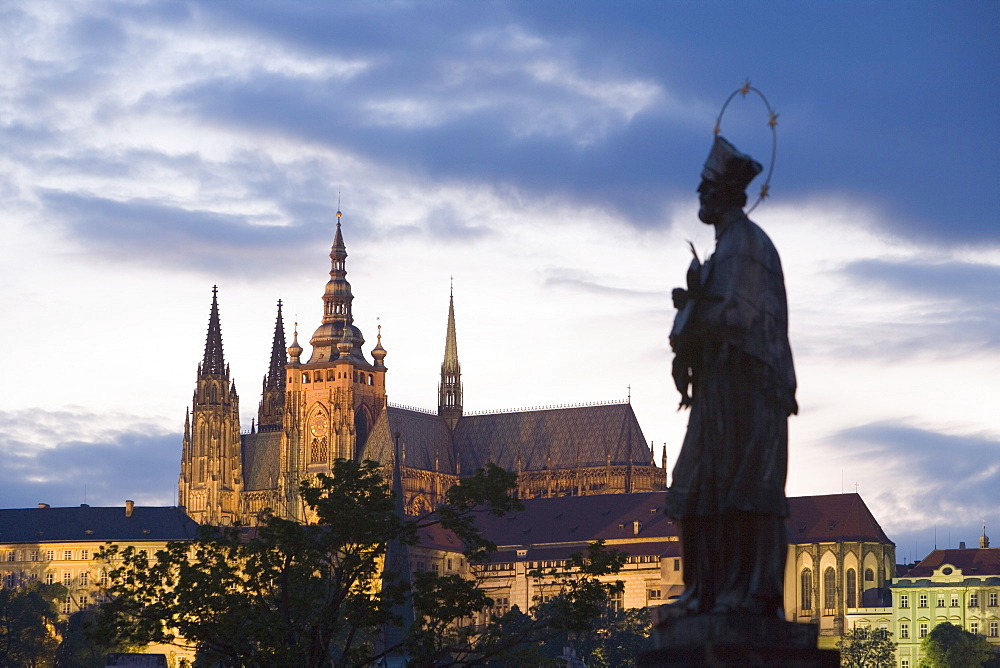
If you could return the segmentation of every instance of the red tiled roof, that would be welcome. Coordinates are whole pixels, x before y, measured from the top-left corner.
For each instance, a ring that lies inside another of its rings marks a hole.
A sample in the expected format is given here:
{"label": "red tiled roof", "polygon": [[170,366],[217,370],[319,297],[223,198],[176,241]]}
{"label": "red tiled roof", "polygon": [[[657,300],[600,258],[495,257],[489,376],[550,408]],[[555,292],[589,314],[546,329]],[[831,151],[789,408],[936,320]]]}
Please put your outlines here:
{"label": "red tiled roof", "polygon": [[970,549],[954,549],[934,550],[905,574],[907,578],[932,576],[935,570],[946,564],[961,570],[964,576],[1000,576],[1000,548],[974,548]]}
{"label": "red tiled roof", "polygon": [[856,541],[892,543],[886,535],[858,493],[823,495],[788,498],[790,515],[787,522],[791,543],[809,543],[847,541]]}

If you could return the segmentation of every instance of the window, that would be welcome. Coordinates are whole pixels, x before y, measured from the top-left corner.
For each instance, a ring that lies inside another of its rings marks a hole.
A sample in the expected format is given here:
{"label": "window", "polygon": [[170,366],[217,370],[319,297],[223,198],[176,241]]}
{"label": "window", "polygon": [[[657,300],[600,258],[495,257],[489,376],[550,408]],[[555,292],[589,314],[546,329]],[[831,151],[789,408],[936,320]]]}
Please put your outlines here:
{"label": "window", "polygon": [[63,571],[63,585],[70,586],[72,582],[72,574],[68,571]]}
{"label": "window", "polygon": [[62,613],[66,615],[70,614],[71,610],[71,597],[66,596],[63,601]]}
{"label": "window", "polygon": [[48,572],[50,573],[46,573],[45,578],[45,582],[50,585],[55,583],[54,582],[55,578],[54,573]]}
{"label": "window", "polygon": [[937,597],[937,607],[945,607],[945,595],[940,593]]}
{"label": "window", "polygon": [[658,588],[648,588],[647,591],[647,600],[661,600],[661,590]]}
{"label": "window", "polygon": [[12,562],[16,560],[16,551],[12,550],[9,550],[7,554],[7,561]]}
{"label": "window", "polygon": [[505,597],[498,597],[494,598],[494,602],[492,610],[494,615],[501,616],[507,613],[510,608],[509,598],[504,596]]}
{"label": "window", "polygon": [[139,551],[138,549],[138,554],[143,557],[148,557],[148,553],[147,549],[140,549]]}
{"label": "window", "polygon": [[47,561],[53,561],[54,559],[54,550],[47,550],[45,554],[45,557]]}
{"label": "window", "polygon": [[79,601],[79,606],[81,609],[86,608],[89,604],[89,597],[86,595],[81,595]]}
{"label": "window", "polygon": [[673,563],[673,570],[675,571],[679,571],[680,569],[681,562],[680,558],[674,558]]}
{"label": "window", "polygon": [[827,611],[835,610],[837,606],[836,587],[836,572],[832,567],[828,567],[824,573],[824,609]]}
{"label": "window", "polygon": [[969,632],[973,634],[979,634],[979,622],[975,620],[969,622]]}
{"label": "window", "polygon": [[72,550],[64,550],[63,557],[64,560],[72,560]]}
{"label": "window", "polygon": [[90,558],[90,554],[89,550],[80,550],[80,557],[78,557],[82,560],[89,560]]}
{"label": "window", "polygon": [[927,594],[919,594],[919,608],[928,608],[928,598]]}
{"label": "window", "polygon": [[909,628],[907,623],[900,623],[899,634],[900,639],[909,639]]}
{"label": "window", "polygon": [[919,625],[919,638],[923,639],[927,637],[928,633],[928,624],[925,622],[921,622]]}
{"label": "window", "polygon": [[447,570],[449,571],[453,570],[453,563],[451,558],[447,559]]}
{"label": "window", "polygon": [[900,594],[899,601],[899,607],[902,609],[909,609],[909,599],[908,594]]}
{"label": "window", "polygon": [[804,568],[801,574],[801,608],[804,612],[812,609],[812,577],[811,570],[807,568]]}
{"label": "window", "polygon": [[1000,624],[996,621],[991,621],[989,624],[989,637],[995,638],[1000,637]]}
{"label": "window", "polygon": [[969,607],[974,608],[978,607],[978,593],[970,593],[969,598]]}
{"label": "window", "polygon": [[874,571],[869,568],[864,571],[866,572],[865,573],[864,578],[866,582],[873,582],[874,580]]}
{"label": "window", "polygon": [[80,573],[79,580],[80,586],[89,586],[89,572],[85,571]]}
{"label": "window", "polygon": [[909,658],[902,658],[901,661],[901,665],[900,663],[901,668],[910,668],[910,663]]}
{"label": "window", "polygon": [[846,606],[849,608],[857,608],[857,575],[855,569],[848,569],[846,575]]}
{"label": "window", "polygon": [[36,563],[39,559],[39,552],[36,550],[31,552],[31,561]]}
{"label": "window", "polygon": [[959,598],[958,594],[952,594],[951,597],[951,603],[950,607],[959,607]]}
{"label": "window", "polygon": [[618,612],[623,609],[623,591],[617,591],[610,594],[609,599],[609,610]]}
{"label": "window", "polygon": [[998,603],[998,592],[989,592],[989,598],[988,607],[997,607]]}

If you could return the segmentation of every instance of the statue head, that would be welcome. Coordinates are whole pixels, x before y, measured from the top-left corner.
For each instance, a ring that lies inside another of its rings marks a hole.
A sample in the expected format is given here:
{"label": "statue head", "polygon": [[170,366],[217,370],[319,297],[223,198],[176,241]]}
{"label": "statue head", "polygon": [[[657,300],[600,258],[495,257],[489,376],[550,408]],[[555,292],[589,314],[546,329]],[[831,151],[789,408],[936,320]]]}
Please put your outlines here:
{"label": "statue head", "polygon": [[716,136],[710,153],[704,164],[701,183],[698,189],[700,202],[699,218],[706,224],[716,224],[721,221],[725,213],[733,208],[740,209],[747,203],[745,191],[750,182],[763,170],[762,165],[748,155],[741,152],[722,136]]}

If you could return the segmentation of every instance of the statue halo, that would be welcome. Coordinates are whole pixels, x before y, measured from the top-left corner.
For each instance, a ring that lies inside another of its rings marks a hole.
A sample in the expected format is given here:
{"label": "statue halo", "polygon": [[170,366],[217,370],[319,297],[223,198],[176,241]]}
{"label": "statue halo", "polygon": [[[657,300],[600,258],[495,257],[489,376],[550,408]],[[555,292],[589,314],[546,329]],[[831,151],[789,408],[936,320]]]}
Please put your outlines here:
{"label": "statue halo", "polygon": [[756,201],[745,211],[748,213],[752,212],[758,204],[769,196],[769,187],[775,163],[777,140],[776,130],[778,114],[774,110],[762,92],[757,88],[751,85],[748,79],[741,87],[733,91],[726,99],[716,119],[712,135],[720,135],[722,119],[729,104],[738,95],[744,97],[751,92],[755,93],[763,102],[768,112],[768,119],[767,123],[771,131],[772,141],[772,149],[770,161],[766,177]]}

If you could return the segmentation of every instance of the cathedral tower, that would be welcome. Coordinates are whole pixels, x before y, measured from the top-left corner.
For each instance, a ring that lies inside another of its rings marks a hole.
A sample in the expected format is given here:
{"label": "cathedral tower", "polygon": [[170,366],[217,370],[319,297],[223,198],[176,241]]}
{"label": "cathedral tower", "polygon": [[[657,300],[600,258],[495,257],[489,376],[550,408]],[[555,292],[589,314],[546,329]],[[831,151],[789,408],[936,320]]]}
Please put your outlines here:
{"label": "cathedral tower", "polygon": [[458,360],[453,291],[453,287],[450,291],[445,353],[441,368],[441,377],[439,385],[439,391],[438,414],[445,419],[452,431],[462,415],[462,397],[461,368]]}
{"label": "cathedral tower", "polygon": [[362,350],[364,339],[360,330],[354,325],[351,287],[346,278],[346,252],[340,220],[342,214],[338,211],[336,233],[330,255],[332,266],[323,297],[323,318],[310,341],[312,352],[307,362],[301,362],[302,350],[296,338],[288,349],[290,360],[287,366],[287,388],[279,483],[279,493],[284,502],[286,517],[306,521],[305,512],[298,491],[299,482],[307,477],[331,472],[333,461],[338,458],[355,459],[375,422],[386,406],[384,349],[373,350],[374,362],[368,362]]}
{"label": "cathedral tower", "polygon": [[282,430],[285,403],[286,373],[287,358],[282,313],[282,303],[279,299],[269,367],[263,381],[262,399],[259,405],[257,424],[258,432],[276,432]]}
{"label": "cathedral tower", "polygon": [[203,524],[232,524],[238,517],[241,493],[243,488],[238,396],[224,358],[217,295],[217,287],[213,285],[213,296],[204,356],[198,367],[197,379],[191,407],[185,422],[178,504],[184,506],[190,517]]}

